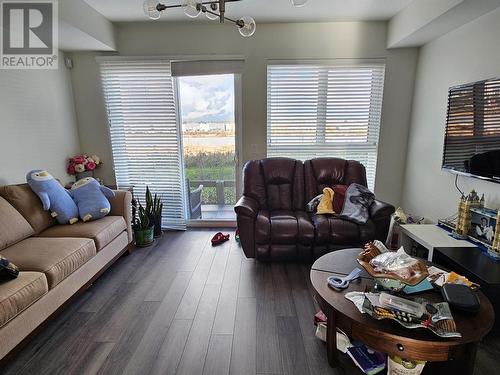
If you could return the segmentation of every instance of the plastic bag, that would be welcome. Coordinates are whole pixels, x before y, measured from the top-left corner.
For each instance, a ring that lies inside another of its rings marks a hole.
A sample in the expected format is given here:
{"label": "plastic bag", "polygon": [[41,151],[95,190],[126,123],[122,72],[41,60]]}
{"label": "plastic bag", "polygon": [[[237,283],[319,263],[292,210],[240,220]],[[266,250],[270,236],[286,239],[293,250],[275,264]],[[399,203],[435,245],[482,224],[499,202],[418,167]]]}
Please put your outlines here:
{"label": "plastic bag", "polygon": [[393,273],[404,279],[407,279],[413,276],[415,276],[414,272],[416,271],[411,268],[419,261],[417,259],[413,258],[407,254],[402,247],[396,252],[386,252],[376,256],[369,262],[376,272]]}
{"label": "plastic bag", "polygon": [[383,272],[400,270],[400,269],[409,267],[417,263],[417,259],[413,258],[407,254],[402,247],[396,252],[386,252],[376,256],[369,262],[375,269]]}

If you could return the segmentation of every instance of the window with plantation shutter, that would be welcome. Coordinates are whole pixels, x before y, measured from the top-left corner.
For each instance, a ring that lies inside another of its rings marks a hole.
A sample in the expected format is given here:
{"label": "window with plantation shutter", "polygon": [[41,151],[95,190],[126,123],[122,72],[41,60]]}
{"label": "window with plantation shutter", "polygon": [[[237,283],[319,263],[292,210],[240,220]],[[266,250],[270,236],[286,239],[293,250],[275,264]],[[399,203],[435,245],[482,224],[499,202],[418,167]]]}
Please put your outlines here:
{"label": "window with plantation shutter", "polygon": [[385,63],[379,62],[351,62],[340,61],[328,63],[294,63],[270,62],[267,71],[267,155],[289,157],[304,160],[317,157],[336,157],[360,161],[366,168],[369,187],[373,190],[375,177],[384,80]]}
{"label": "window with plantation shutter", "polygon": [[150,187],[151,191],[161,196],[164,204],[162,222],[164,228],[184,229],[186,225],[183,198],[184,197],[181,168],[180,139],[173,85],[170,68],[170,61],[159,59],[146,60],[142,59],[127,60],[108,58],[99,58],[103,90],[107,109],[116,181],[118,186],[134,186],[134,196],[145,205],[144,196],[146,186]]}
{"label": "window with plantation shutter", "polygon": [[449,88],[445,139],[443,159],[443,167],[488,178],[500,179],[500,79],[492,79],[453,87]]}

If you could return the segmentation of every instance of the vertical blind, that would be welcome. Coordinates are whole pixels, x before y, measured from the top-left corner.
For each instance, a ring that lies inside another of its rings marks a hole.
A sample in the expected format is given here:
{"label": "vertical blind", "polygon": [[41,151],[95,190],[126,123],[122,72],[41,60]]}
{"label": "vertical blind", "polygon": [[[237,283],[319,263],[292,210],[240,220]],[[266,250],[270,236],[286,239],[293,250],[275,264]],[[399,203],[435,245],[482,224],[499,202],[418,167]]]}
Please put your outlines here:
{"label": "vertical blind", "polygon": [[476,156],[490,152],[494,152],[498,155],[500,148],[500,79],[491,79],[453,87],[449,88],[445,139],[443,159],[443,167],[465,172],[482,175],[484,177],[498,177],[500,176],[487,175],[494,170],[493,166],[479,165],[474,165],[474,159],[482,160]]}
{"label": "vertical blind", "polygon": [[146,186],[150,187],[151,191],[161,196],[164,204],[162,222],[163,228],[185,229],[186,224],[183,193],[180,140],[173,86],[169,60],[127,60],[99,59],[100,70],[108,117],[116,180],[118,186],[134,186],[134,197],[145,204],[144,195]]}
{"label": "vertical blind", "polygon": [[318,157],[337,157],[360,161],[366,168],[369,187],[373,190],[376,170],[377,152],[383,94],[385,63],[371,63],[340,64],[286,63],[272,62],[267,66],[267,156],[278,156],[291,157],[303,160]]}

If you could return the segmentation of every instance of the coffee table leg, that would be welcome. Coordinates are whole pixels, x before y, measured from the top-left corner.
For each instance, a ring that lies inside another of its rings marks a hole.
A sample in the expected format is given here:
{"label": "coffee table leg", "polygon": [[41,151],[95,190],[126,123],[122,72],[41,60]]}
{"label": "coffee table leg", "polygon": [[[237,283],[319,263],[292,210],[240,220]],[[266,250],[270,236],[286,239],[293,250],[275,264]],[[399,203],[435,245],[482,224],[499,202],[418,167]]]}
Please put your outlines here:
{"label": "coffee table leg", "polygon": [[327,352],[328,362],[331,367],[335,367],[338,365],[337,360],[336,336],[336,316],[334,310],[330,308],[327,312],[326,317],[327,315]]}

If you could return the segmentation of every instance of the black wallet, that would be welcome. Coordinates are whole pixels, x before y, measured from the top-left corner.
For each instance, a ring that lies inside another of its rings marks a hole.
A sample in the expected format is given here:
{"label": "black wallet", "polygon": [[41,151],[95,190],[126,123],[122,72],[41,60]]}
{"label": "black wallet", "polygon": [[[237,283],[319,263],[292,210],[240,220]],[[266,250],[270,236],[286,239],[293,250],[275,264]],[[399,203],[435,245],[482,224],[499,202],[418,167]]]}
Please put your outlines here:
{"label": "black wallet", "polygon": [[476,293],[467,286],[460,284],[444,284],[441,290],[442,295],[447,303],[453,308],[467,312],[473,313],[478,311],[480,307],[480,302],[478,297]]}

